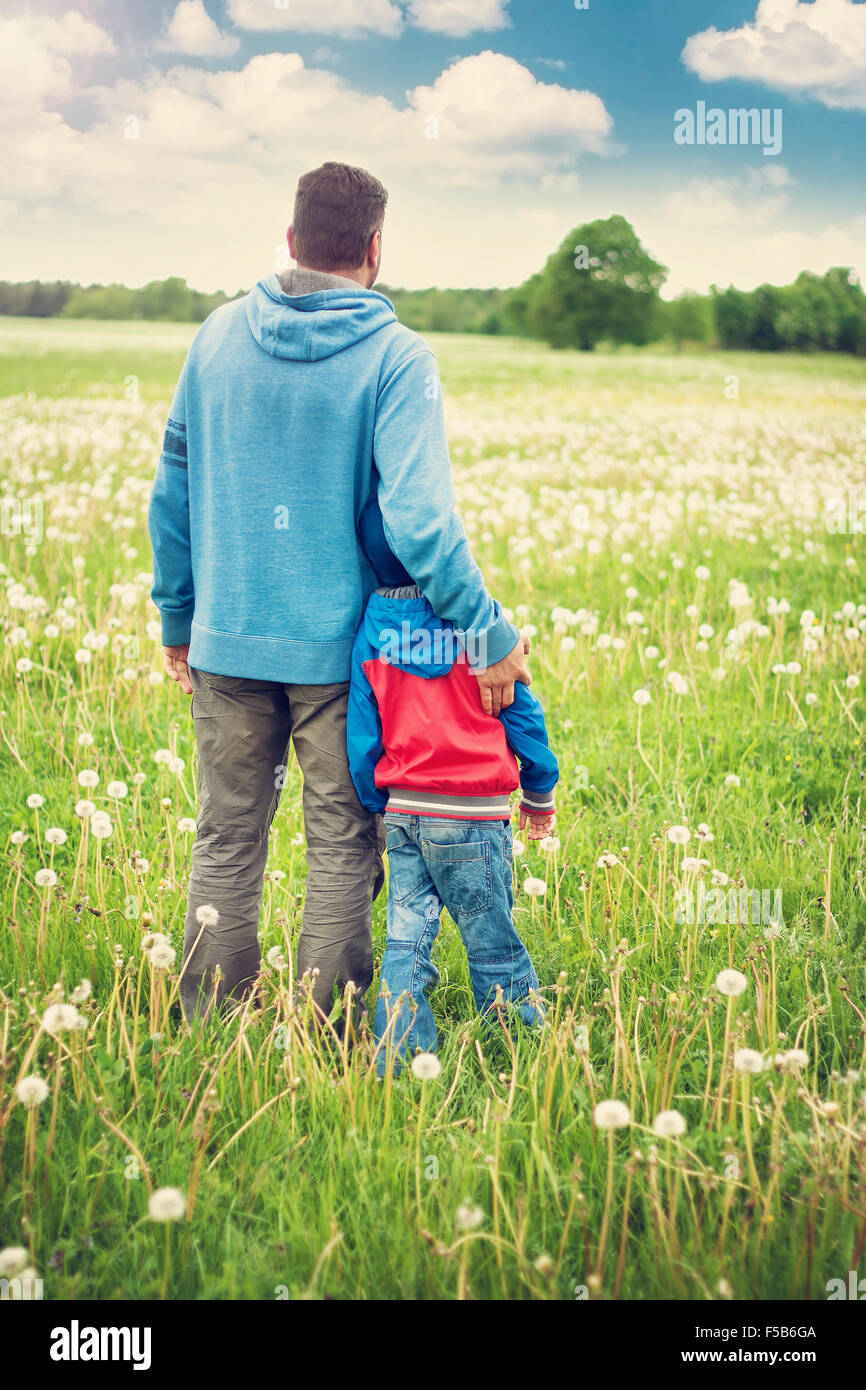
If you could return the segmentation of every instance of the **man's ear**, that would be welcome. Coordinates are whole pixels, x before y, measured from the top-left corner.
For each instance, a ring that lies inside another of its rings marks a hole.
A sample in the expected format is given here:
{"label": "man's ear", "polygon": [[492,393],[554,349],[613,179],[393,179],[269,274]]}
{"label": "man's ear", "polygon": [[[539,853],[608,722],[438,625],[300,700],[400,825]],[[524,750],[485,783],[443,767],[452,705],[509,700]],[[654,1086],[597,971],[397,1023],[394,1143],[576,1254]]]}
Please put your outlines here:
{"label": "man's ear", "polygon": [[367,258],[367,266],[378,273],[381,264],[382,244],[382,235],[381,230],[377,230],[372,236],[368,247]]}
{"label": "man's ear", "polygon": [[294,249],[293,229],[290,225],[287,230],[287,238],[289,253],[290,257],[294,260],[296,259]]}

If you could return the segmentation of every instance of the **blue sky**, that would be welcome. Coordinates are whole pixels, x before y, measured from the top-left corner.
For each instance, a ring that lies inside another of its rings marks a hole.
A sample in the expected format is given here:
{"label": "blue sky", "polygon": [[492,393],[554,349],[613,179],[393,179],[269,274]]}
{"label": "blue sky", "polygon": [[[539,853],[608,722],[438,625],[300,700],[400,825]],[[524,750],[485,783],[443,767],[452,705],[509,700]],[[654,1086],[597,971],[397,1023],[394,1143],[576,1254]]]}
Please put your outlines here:
{"label": "blue sky", "polygon": [[[5,278],[119,279],[132,284],[176,272],[201,288],[237,289],[271,269],[288,220],[296,177],[329,156],[363,164],[382,176],[391,193],[383,277],[390,284],[508,285],[535,271],[574,225],[618,211],[630,219],[648,248],[670,267],[669,292],[732,282],[747,287],[842,263],[866,273],[866,0],[668,0],[663,4],[594,0],[579,11],[572,0],[226,0],[49,0],[14,6],[0,23],[0,112],[6,152],[0,182]],[[674,112],[709,106],[782,110],[782,152],[766,157],[758,144],[675,144]]]}

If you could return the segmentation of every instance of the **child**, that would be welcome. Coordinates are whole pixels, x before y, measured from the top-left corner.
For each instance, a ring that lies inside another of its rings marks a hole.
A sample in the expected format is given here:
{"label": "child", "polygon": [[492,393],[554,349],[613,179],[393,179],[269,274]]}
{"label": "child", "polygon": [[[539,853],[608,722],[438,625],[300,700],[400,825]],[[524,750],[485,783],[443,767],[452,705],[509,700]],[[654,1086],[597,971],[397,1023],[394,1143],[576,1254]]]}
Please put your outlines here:
{"label": "child", "polygon": [[554,787],[558,780],[557,762],[549,747],[541,705],[524,684],[516,684],[514,703],[497,718],[483,712],[478,685],[450,622],[441,622],[388,547],[376,501],[363,512],[359,528],[363,546],[382,586],[371,597],[354,645],[348,716],[349,767],[361,802],[371,812],[384,813],[390,873],[386,948],[374,1024],[380,1075],[392,1060],[435,1049],[438,1034],[426,994],[440,978],[430,958],[444,904],[457,924],[466,950],[475,1004],[483,1014],[495,1007],[497,988],[528,1024],[540,1023],[543,1011],[527,997],[539,985],[532,962],[512,923],[511,793],[521,782],[520,825],[536,840],[555,827]]}

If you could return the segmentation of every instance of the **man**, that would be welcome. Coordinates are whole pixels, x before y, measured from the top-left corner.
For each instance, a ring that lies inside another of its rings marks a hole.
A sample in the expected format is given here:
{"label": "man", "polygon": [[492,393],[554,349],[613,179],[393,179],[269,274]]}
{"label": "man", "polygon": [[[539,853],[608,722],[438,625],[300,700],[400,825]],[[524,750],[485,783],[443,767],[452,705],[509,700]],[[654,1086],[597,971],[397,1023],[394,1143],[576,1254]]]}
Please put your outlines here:
{"label": "man", "polygon": [[363,170],[331,162],[303,176],[298,186],[289,246],[298,268],[261,281],[247,297],[217,309],[196,334],[174,396],[150,506],[149,523],[154,556],[153,599],[161,613],[165,670],[192,699],[199,761],[199,811],[186,918],[182,1001],[188,1015],[243,994],[259,969],[258,924],[269,833],[292,741],[303,776],[308,878],[297,968],[310,974],[316,1005],[330,1015],[335,985],[366,991],[372,981],[371,904],[383,884],[381,822],[361,807],[350,776],[346,747],[346,714],[353,638],[376,580],[356,534],[359,515],[377,496],[388,543],[440,616],[468,635],[484,708],[494,716],[511,703],[515,679],[529,683],[525,643],[488,595],[456,512],[435,357],[422,339],[399,324],[389,300],[371,289],[379,273],[386,190]]}

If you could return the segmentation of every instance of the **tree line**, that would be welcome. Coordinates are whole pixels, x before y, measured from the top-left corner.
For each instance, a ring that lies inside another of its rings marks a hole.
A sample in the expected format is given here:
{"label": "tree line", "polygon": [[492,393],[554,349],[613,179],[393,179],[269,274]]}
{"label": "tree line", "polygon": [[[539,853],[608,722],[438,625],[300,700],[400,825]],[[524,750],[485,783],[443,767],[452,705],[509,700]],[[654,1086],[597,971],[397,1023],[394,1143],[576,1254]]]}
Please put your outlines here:
{"label": "tree line", "polygon": [[[380,286],[393,302],[403,323],[419,332],[453,332],[516,336],[540,340],[558,348],[590,350],[600,344],[644,344],[663,342],[767,351],[835,351],[866,356],[866,296],[853,270],[837,267],[820,276],[804,270],[790,286],[761,285],[751,292],[713,286],[707,295],[686,292],[666,302],[659,295],[669,272],[645,250],[632,226],[621,215],[577,226],[551,255],[542,270],[514,289],[428,289],[413,291]],[[120,284],[80,286],[66,282],[14,284],[0,281],[0,315],[108,319],[147,319],[199,322],[230,298],[221,292],[206,294],[191,289],[183,279],[175,277],[133,289]]]}
{"label": "tree line", "polygon": [[215,309],[228,301],[229,297],[220,291],[209,294],[191,289],[181,277],[171,277],[165,280],[151,282],[140,288],[132,288],[119,284],[81,286],[67,281],[44,282],[34,281],[18,283],[0,282],[0,314],[27,317],[53,317],[122,320],[136,319],[185,322],[201,322]]}

